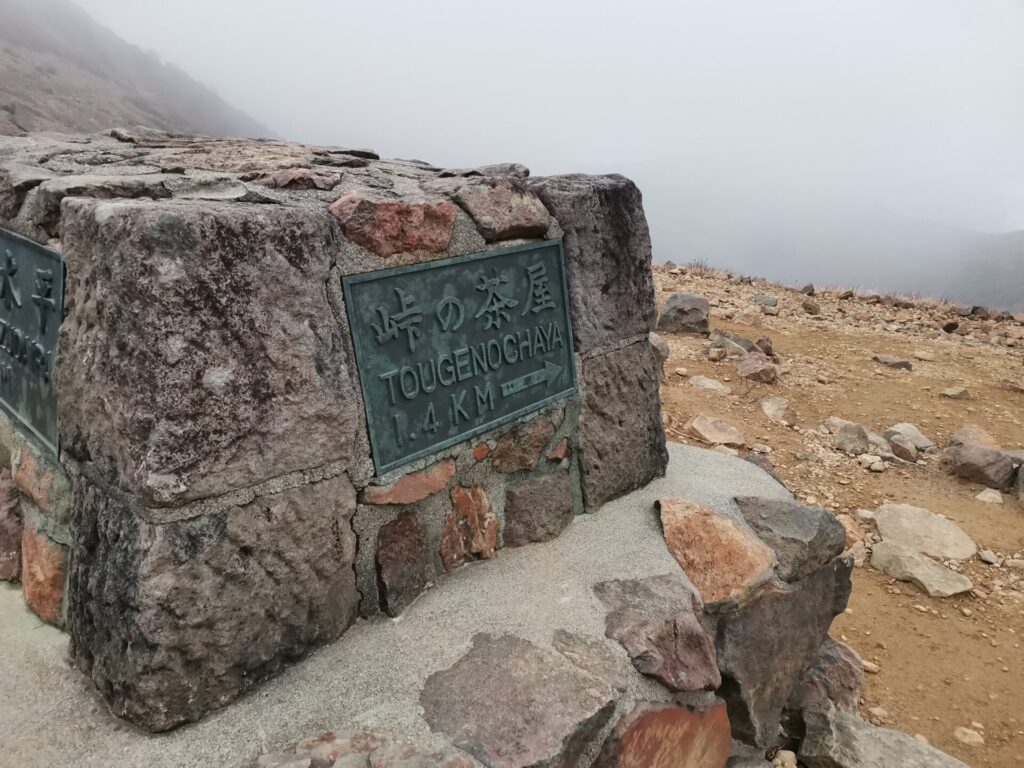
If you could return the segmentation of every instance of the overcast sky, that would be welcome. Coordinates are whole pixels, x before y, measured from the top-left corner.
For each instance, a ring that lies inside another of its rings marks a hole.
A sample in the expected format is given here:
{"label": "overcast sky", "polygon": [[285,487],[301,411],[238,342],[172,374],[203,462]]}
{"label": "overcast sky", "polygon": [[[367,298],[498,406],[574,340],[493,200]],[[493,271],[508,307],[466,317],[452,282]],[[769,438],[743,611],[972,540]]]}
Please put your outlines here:
{"label": "overcast sky", "polygon": [[700,259],[783,278],[798,276],[778,263],[790,249],[800,271],[818,262],[847,259],[840,242],[859,227],[877,232],[923,220],[929,227],[997,232],[1024,228],[1024,0],[722,0],[659,2],[524,0],[502,3],[462,0],[345,2],[341,0],[76,0],[93,16],[125,38],[172,62],[284,137],[317,143],[372,147],[386,156],[418,158],[449,167],[520,160],[538,174],[574,171],[625,173],[643,189],[658,259]]}

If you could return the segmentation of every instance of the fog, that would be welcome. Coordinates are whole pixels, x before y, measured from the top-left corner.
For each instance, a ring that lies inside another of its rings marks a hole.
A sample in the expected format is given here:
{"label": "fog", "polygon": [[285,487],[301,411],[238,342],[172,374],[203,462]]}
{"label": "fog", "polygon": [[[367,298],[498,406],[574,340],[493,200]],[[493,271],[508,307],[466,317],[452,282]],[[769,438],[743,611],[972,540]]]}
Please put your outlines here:
{"label": "fog", "polygon": [[422,159],[439,165],[462,166],[503,161],[524,161],[536,175],[574,171],[620,172],[634,179],[643,191],[657,261],[700,261],[787,281],[811,280],[869,287],[968,292],[959,276],[970,260],[1007,259],[1024,295],[1024,244],[992,247],[990,236],[1024,228],[1024,3],[1005,0],[707,0],[703,2],[472,2],[468,0],[344,2],[325,0],[176,0],[172,3],[77,0],[96,19],[128,40],[174,63],[281,136],[306,142],[372,147],[386,156]]}

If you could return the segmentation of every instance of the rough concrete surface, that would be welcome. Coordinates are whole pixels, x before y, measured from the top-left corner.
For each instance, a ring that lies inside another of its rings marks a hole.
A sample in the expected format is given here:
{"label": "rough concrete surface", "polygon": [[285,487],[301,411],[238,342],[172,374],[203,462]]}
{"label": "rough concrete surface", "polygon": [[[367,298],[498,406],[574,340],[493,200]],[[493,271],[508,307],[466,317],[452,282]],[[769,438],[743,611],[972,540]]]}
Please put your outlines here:
{"label": "rough concrete surface", "polygon": [[[789,493],[760,469],[742,459],[670,443],[668,475],[592,514],[578,517],[561,536],[548,542],[500,551],[495,559],[476,563],[450,575],[440,588],[429,590],[396,620],[381,618],[359,621],[343,636],[223,710],[194,725],[161,735],[146,734],[113,717],[85,678],[67,664],[67,637],[29,614],[16,587],[0,586],[0,738],[5,763],[25,768],[63,764],[71,757],[77,768],[229,766],[244,765],[261,752],[324,730],[355,727],[402,733],[444,745],[443,737],[430,733],[417,702],[425,680],[433,672],[450,667],[469,649],[472,636],[479,632],[512,633],[550,649],[556,629],[603,639],[605,611],[593,591],[593,584],[609,579],[642,578],[680,570],[665,545],[653,509],[659,497],[687,498],[739,518],[731,498],[750,494],[787,500]],[[632,696],[666,699],[665,689],[631,674]],[[624,650],[617,657],[623,671],[632,669]],[[515,603],[515,596],[529,596],[529,604]]]}

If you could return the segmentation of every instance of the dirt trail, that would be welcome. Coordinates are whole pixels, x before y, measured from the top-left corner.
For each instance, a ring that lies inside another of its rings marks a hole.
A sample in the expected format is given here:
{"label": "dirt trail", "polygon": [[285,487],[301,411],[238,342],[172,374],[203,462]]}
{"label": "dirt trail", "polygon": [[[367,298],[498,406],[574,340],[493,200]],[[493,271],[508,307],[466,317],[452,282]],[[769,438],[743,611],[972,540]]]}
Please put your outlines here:
{"label": "dirt trail", "polygon": [[[968,422],[980,425],[1008,449],[1024,447],[1024,394],[1010,390],[1003,380],[1024,381],[1024,342],[1014,347],[989,343],[992,323],[977,323],[976,339],[944,336],[931,328],[952,314],[949,307],[893,308],[856,299],[840,302],[835,294],[814,297],[823,309],[820,318],[810,318],[800,306],[806,297],[793,290],[763,283],[745,284],[719,276],[656,271],[660,305],[672,291],[688,291],[712,299],[712,330],[728,330],[751,339],[769,335],[785,371],[776,385],[752,384],[739,379],[731,362],[709,363],[700,337],[664,334],[670,348],[662,394],[669,439],[695,443],[681,432],[684,424],[697,411],[718,417],[741,429],[749,443],[767,445],[778,475],[799,497],[849,516],[887,501],[915,504],[956,521],[979,545],[1004,557],[1024,554],[1024,506],[1011,492],[1000,506],[975,500],[982,487],[945,474],[936,456],[928,456],[926,466],[890,466],[880,474],[833,450],[830,439],[814,429],[831,415],[855,421],[878,433],[898,422],[913,422],[942,449],[952,433]],[[910,583],[898,583],[867,565],[855,569],[853,594],[848,611],[836,620],[832,632],[881,669],[868,676],[863,696],[862,717],[921,736],[972,766],[1024,767],[1024,571],[988,565],[975,558],[961,567],[976,586],[973,594],[933,600]],[[799,415],[798,430],[771,423],[761,410],[759,400],[769,394],[786,397]],[[687,384],[693,374],[725,382],[734,392],[727,396]],[[871,361],[875,354],[893,354],[913,360],[913,371],[894,370]],[[781,316],[765,317],[751,299],[758,293],[777,298]],[[953,736],[957,726],[973,728],[984,735],[984,746],[966,746]],[[941,390],[957,386],[968,388],[970,399],[950,399]]]}

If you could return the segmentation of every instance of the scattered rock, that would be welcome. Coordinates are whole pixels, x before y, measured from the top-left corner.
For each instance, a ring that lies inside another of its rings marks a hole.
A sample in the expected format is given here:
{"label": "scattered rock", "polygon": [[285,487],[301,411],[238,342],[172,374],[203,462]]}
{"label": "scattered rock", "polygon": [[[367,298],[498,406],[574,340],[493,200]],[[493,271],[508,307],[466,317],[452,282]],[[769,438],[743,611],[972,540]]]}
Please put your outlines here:
{"label": "scattered rock", "polygon": [[702,607],[699,597],[688,587],[681,574],[651,577],[640,580],[611,580],[594,585],[595,593],[608,610],[606,621],[606,635],[622,644],[639,672],[657,679],[672,690],[679,691],[715,690],[721,682],[714,646],[700,619]]}
{"label": "scattered rock", "polygon": [[801,293],[808,296],[814,296],[816,292],[813,284],[807,284],[801,288]]}
{"label": "scattered rock", "polygon": [[669,298],[659,318],[657,326],[659,331],[692,334],[706,336],[710,333],[709,316],[710,307],[706,298],[692,294],[682,293],[673,293]]}
{"label": "scattered rock", "polygon": [[724,702],[703,711],[662,704],[640,703],[618,721],[607,738],[593,768],[724,768],[729,757],[732,744],[726,707]]}
{"label": "scattered rock", "polygon": [[948,597],[970,591],[974,586],[967,577],[954,572],[925,556],[890,542],[884,540],[875,545],[872,550],[871,565],[900,581],[912,582],[933,597]]}
{"label": "scattered rock", "polygon": [[724,445],[736,447],[745,447],[746,441],[742,434],[736,428],[720,419],[701,414],[697,414],[691,418],[684,427],[684,432],[706,443],[713,445]]}
{"label": "scattered rock", "polygon": [[380,529],[377,536],[376,561],[381,598],[381,609],[393,617],[397,616],[429,586],[434,576],[432,563],[427,547],[425,534],[414,512],[406,511],[395,520],[385,524]]}
{"label": "scattered rock", "polygon": [[975,496],[976,500],[986,503],[995,504],[1003,504],[1003,498],[1000,492],[991,488],[986,488]]}
{"label": "scattered rock", "polygon": [[731,359],[741,357],[749,353],[755,353],[761,351],[756,342],[741,336],[724,331],[717,331],[711,334],[707,351],[710,356],[711,350],[720,349],[724,350],[725,356]]}
{"label": "scattered rock", "polygon": [[665,539],[670,552],[696,588],[705,603],[741,599],[754,589],[772,578],[776,564],[776,555],[763,542],[728,518],[700,505],[681,499],[660,499],[657,503]]}
{"label": "scattered rock", "polygon": [[954,729],[953,735],[956,739],[967,746],[974,747],[984,746],[984,738],[979,732],[970,728],[962,727],[958,727]]}
{"label": "scattered rock", "polygon": [[779,363],[781,358],[775,353],[773,343],[770,337],[764,336],[756,340],[755,344],[760,351],[770,360],[775,363]]}
{"label": "scattered rock", "polygon": [[764,295],[755,295],[752,299],[753,303],[763,306],[776,307],[778,302],[775,297]]}
{"label": "scattered rock", "polygon": [[798,420],[798,416],[790,404],[785,398],[777,396],[772,396],[761,399],[761,408],[763,412],[768,418],[772,422],[786,426],[793,426],[797,424]]}
{"label": "scattered rock", "polygon": [[681,377],[686,377],[688,374],[688,369],[681,367],[675,369],[674,373]]}
{"label": "scattered rock", "polygon": [[519,546],[532,542],[546,541],[559,535],[573,519],[571,482],[567,472],[559,472],[518,482],[509,488],[506,496],[504,539],[506,546]]}
{"label": "scattered rock", "polygon": [[867,453],[870,447],[868,433],[864,427],[855,423],[846,423],[834,434],[833,443],[835,448],[850,455],[858,456]]}
{"label": "scattered rock", "polygon": [[801,304],[803,311],[809,315],[816,316],[821,314],[821,309],[820,304],[812,299],[806,299]]}
{"label": "scattered rock", "polygon": [[746,522],[773,551],[778,559],[777,571],[780,578],[788,582],[801,579],[818,570],[844,550],[846,536],[844,528],[827,510],[793,501],[767,499],[756,497],[737,497],[735,501]]}
{"label": "scattered rock", "polygon": [[1015,470],[1012,460],[1000,451],[990,449],[976,443],[954,443],[942,453],[942,464],[950,473],[997,490],[1009,490],[1013,481]]}
{"label": "scattered rock", "polygon": [[710,362],[718,362],[726,358],[727,353],[725,349],[721,347],[710,347],[707,351],[707,357]]}
{"label": "scattered rock", "polygon": [[962,560],[973,557],[977,550],[975,543],[956,524],[925,509],[905,504],[886,504],[876,510],[874,519],[882,540],[909,550],[942,559]]}
{"label": "scattered rock", "polygon": [[876,362],[892,368],[910,371],[913,367],[912,362],[904,358],[890,355],[875,355],[872,359]]}
{"label": "scattered rock", "polygon": [[942,390],[941,395],[948,398],[955,399],[967,399],[971,396],[969,392],[965,387],[953,387]]}
{"label": "scattered rock", "polygon": [[445,733],[457,747],[465,750],[486,765],[507,768],[571,765],[575,764],[588,743],[595,738],[614,711],[614,700],[608,687],[561,656],[512,635],[477,634],[473,637],[471,649],[452,666],[429,677],[419,697],[425,719],[432,730]]}
{"label": "scattered rock", "polygon": [[908,462],[916,462],[918,459],[918,451],[913,441],[904,434],[896,433],[888,441],[891,450],[894,456]]}
{"label": "scattered rock", "polygon": [[914,357],[919,360],[922,361],[934,362],[936,360],[936,356],[932,353],[928,351],[924,350],[916,350],[913,354]]}
{"label": "scattered rock", "polygon": [[902,435],[911,440],[915,448],[920,452],[925,452],[935,447],[935,444],[928,438],[914,425],[910,423],[898,423],[889,428],[883,433],[883,437],[891,442],[893,436],[897,434]]}
{"label": "scattered rock", "polygon": [[978,559],[987,564],[994,565],[998,564],[1000,561],[995,553],[988,549],[983,549],[978,552]]}
{"label": "scattered rock", "polygon": [[806,733],[798,754],[800,762],[808,768],[918,768],[969,768],[965,764],[904,733],[872,725],[862,720],[854,714],[833,710],[821,710],[808,713],[805,719]]}
{"label": "scattered rock", "polygon": [[771,362],[767,356],[760,354],[749,353],[733,363],[740,378],[765,384],[774,383],[778,377],[778,367]]}
{"label": "scattered rock", "polygon": [[700,375],[691,377],[688,381],[688,384],[694,387],[711,390],[721,394],[727,395],[732,393],[731,388],[725,384],[717,380]]}

